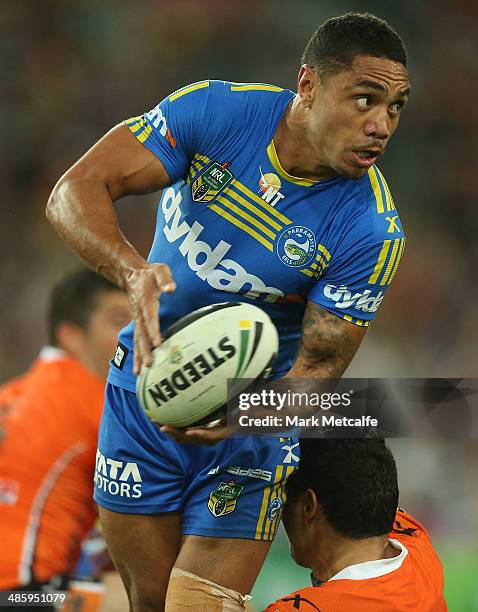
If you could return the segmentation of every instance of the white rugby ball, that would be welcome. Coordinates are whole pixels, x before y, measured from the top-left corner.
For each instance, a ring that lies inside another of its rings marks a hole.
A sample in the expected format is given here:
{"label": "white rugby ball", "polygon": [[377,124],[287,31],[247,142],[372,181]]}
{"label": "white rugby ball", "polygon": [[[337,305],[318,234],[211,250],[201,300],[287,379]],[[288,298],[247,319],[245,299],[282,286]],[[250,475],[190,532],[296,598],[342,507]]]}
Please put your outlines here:
{"label": "white rugby ball", "polygon": [[[138,401],[145,412],[155,422],[180,428],[192,425],[203,420],[227,403],[227,378],[254,379],[267,375],[278,351],[279,342],[277,330],[270,318],[261,308],[245,303],[229,302],[210,305],[194,311],[176,322],[162,336],[162,344],[153,351],[153,364],[149,367],[143,367],[136,383]],[[247,381],[235,380],[234,394],[241,392],[247,385]]]}

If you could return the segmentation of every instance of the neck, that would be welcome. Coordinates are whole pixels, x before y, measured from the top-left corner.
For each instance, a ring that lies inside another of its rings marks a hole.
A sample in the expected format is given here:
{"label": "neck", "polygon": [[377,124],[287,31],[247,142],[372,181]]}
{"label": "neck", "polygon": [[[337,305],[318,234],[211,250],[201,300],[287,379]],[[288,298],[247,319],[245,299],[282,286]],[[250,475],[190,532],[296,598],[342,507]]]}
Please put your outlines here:
{"label": "neck", "polygon": [[317,551],[312,563],[311,567],[314,578],[322,582],[327,581],[339,572],[351,565],[372,561],[392,558],[399,555],[400,551],[390,544],[387,536],[382,536],[359,540],[355,540],[335,534],[323,541]]}
{"label": "neck", "polygon": [[273,139],[278,158],[284,170],[294,176],[318,181],[335,177],[338,173],[325,164],[324,156],[319,143],[312,141],[306,119],[307,112],[298,96],[296,96],[281,119],[274,135]]}

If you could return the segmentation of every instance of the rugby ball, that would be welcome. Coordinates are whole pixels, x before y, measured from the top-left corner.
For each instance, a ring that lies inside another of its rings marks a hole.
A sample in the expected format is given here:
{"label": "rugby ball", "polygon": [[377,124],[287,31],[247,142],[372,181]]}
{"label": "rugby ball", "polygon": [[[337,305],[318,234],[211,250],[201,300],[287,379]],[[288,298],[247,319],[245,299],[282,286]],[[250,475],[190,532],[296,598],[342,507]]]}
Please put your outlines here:
{"label": "rugby ball", "polygon": [[277,354],[279,343],[277,330],[270,318],[261,308],[245,303],[229,302],[215,304],[198,309],[179,320],[163,333],[161,345],[152,352],[153,360],[151,367],[143,367],[137,379],[137,396],[142,409],[155,422],[180,428],[196,424],[210,416],[227,403],[227,379],[234,379],[234,394],[240,393],[247,385],[247,379],[255,379],[267,375]]}

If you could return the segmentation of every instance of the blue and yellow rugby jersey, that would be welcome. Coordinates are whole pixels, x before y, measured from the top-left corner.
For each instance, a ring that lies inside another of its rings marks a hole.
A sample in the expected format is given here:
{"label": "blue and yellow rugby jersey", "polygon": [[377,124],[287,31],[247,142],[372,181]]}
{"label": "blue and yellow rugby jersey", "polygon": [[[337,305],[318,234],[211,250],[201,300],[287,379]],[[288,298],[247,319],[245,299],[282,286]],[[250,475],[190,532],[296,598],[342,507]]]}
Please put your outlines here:
{"label": "blue and yellow rugby jersey", "polygon": [[[267,311],[279,330],[280,349],[273,374],[282,376],[291,366],[296,355],[306,301],[311,300],[338,316],[356,325],[369,326],[397,270],[406,242],[392,197],[384,178],[375,165],[359,181],[338,177],[318,182],[291,176],[281,166],[274,147],[273,136],[282,116],[295,94],[272,85],[235,83],[220,81],[201,81],[178,90],[145,115],[128,119],[126,123],[134,136],[162,161],[172,185],[164,190],[159,204],[155,236],[148,261],[168,263],[177,285],[176,292],[161,296],[160,317],[161,329],[165,330],[179,318],[201,306],[224,301],[248,301]],[[110,382],[131,391],[136,390],[132,370],[133,324],[120,333],[120,344],[110,371]]]}

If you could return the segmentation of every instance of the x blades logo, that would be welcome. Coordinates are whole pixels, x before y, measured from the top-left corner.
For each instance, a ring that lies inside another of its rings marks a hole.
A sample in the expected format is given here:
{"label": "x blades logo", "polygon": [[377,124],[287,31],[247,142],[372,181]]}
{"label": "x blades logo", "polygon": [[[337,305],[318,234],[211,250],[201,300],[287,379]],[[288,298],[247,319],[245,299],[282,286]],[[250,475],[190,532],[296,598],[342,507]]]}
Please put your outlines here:
{"label": "x blades logo", "polygon": [[299,442],[292,444],[287,444],[281,447],[282,449],[288,453],[286,455],[282,462],[283,463],[289,464],[293,462],[298,462],[300,458],[299,455],[298,455],[293,452],[295,448],[300,446]]}

